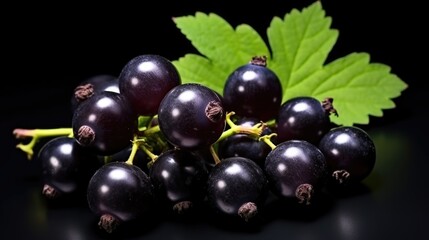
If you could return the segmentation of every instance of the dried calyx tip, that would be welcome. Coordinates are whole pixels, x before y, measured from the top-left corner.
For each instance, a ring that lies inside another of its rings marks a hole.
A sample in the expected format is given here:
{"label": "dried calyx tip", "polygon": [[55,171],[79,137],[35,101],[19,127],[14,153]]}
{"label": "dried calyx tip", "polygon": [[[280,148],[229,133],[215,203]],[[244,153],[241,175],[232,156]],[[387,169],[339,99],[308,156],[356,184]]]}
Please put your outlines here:
{"label": "dried calyx tip", "polygon": [[267,57],[265,56],[254,56],[250,62],[251,64],[265,67],[267,66]]}
{"label": "dried calyx tip", "polygon": [[187,212],[193,207],[193,203],[190,201],[183,201],[176,203],[173,207],[173,211],[177,213],[178,214],[183,214]]}
{"label": "dried calyx tip", "polygon": [[205,111],[206,115],[209,120],[213,122],[217,122],[223,118],[224,114],[224,110],[222,105],[217,101],[210,101],[207,105]]}
{"label": "dried calyx tip", "polygon": [[338,117],[338,113],[336,109],[334,108],[333,103],[333,98],[329,97],[325,98],[322,102],[322,106],[328,114],[333,114]]}
{"label": "dried calyx tip", "polygon": [[76,100],[79,102],[81,102],[89,98],[94,94],[94,90],[93,85],[88,83],[89,84],[84,84],[77,87],[75,89],[74,95]]}
{"label": "dried calyx tip", "polygon": [[93,129],[90,126],[84,125],[80,127],[76,136],[79,143],[84,146],[88,146],[89,145],[94,141],[95,137],[95,133]]}
{"label": "dried calyx tip", "polygon": [[336,180],[337,183],[341,185],[345,185],[348,181],[350,177],[350,173],[346,170],[344,169],[340,169],[342,170],[337,170],[332,173],[332,177]]}
{"label": "dried calyx tip", "polygon": [[295,192],[295,195],[298,200],[300,204],[310,205],[312,196],[313,194],[313,186],[310,184],[302,184],[298,186]]}
{"label": "dried calyx tip", "polygon": [[98,225],[99,227],[104,230],[108,233],[113,233],[111,232],[115,231],[119,224],[119,221],[113,216],[109,214],[105,214],[101,216]]}
{"label": "dried calyx tip", "polygon": [[55,199],[59,197],[59,193],[56,189],[51,186],[47,184],[46,183],[43,187],[42,192],[42,196],[43,194],[46,198],[51,199]]}
{"label": "dried calyx tip", "polygon": [[251,219],[257,215],[258,211],[257,206],[255,203],[251,202],[247,202],[240,207],[238,211],[238,215],[247,222]]}

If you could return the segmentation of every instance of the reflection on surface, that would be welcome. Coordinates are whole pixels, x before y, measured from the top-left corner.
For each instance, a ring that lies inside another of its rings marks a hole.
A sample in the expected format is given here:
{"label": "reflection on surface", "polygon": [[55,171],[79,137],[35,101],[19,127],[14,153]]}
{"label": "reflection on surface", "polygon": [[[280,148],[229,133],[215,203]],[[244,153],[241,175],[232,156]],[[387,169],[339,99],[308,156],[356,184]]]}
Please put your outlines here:
{"label": "reflection on surface", "polygon": [[337,216],[337,220],[338,232],[341,237],[345,239],[359,239],[358,223],[357,219],[353,218],[353,215],[351,215],[345,211],[340,211]]}
{"label": "reflection on surface", "polygon": [[376,147],[376,154],[377,154],[375,166],[373,172],[363,181],[372,189],[374,189],[374,193],[377,198],[390,198],[393,193],[398,193],[398,189],[402,189],[406,181],[403,181],[408,178],[410,162],[412,162],[411,147],[411,140],[407,139],[408,135],[398,132],[382,130],[380,131],[374,131],[370,132],[372,138]]}
{"label": "reflection on surface", "polygon": [[348,191],[355,194],[347,194],[342,198],[338,198],[335,208],[332,212],[331,218],[332,226],[331,224],[332,230],[335,235],[335,239],[373,239],[367,237],[373,234],[373,228],[378,226],[373,222],[381,221],[374,218],[373,214],[380,208],[379,203],[375,198],[375,191],[364,184],[361,184]]}
{"label": "reflection on surface", "polygon": [[20,193],[17,192],[13,197],[2,201],[2,219],[0,223],[4,228],[2,231],[2,238],[9,239],[61,239],[68,240],[95,239],[87,235],[91,232],[90,224],[92,224],[92,216],[83,202],[73,198],[56,202],[52,202],[44,198],[41,192],[41,185],[32,180],[32,182],[25,181],[15,185],[15,189],[19,189]]}
{"label": "reflection on surface", "polygon": [[33,229],[35,231],[46,231],[48,225],[47,222],[47,209],[42,196],[41,191],[40,191],[34,188],[28,190],[29,197],[25,199],[28,201],[25,205],[25,211],[27,214],[27,219],[29,224]]}

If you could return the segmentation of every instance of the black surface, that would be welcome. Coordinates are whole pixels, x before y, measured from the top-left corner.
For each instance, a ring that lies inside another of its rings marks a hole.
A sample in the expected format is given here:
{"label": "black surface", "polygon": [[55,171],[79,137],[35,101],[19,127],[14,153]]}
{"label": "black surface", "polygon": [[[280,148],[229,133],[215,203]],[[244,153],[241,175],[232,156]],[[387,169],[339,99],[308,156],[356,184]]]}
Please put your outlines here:
{"label": "black surface", "polygon": [[[23,153],[14,148],[18,141],[13,138],[12,132],[14,128],[50,128],[70,126],[70,96],[72,88],[81,80],[95,74],[108,73],[116,75],[125,62],[138,54],[155,53],[174,59],[194,50],[192,46],[173,24],[170,17],[192,14],[198,11],[219,13],[233,25],[247,23],[263,34],[273,16],[282,16],[293,8],[301,8],[309,5],[312,1],[267,1],[256,3],[239,3],[225,2],[197,3],[200,1],[168,3],[160,1],[150,7],[143,4],[99,5],[93,7],[84,5],[44,6],[25,5],[27,11],[18,5],[9,5],[11,21],[3,21],[2,40],[2,74],[0,131],[1,157],[0,190],[0,235],[2,239],[100,239],[108,237],[98,230],[96,224],[97,220],[82,201],[63,204],[50,204],[41,195],[40,162],[28,161]],[[348,193],[333,194],[314,209],[299,214],[293,209],[288,209],[277,202],[271,202],[263,214],[264,221],[260,226],[249,229],[221,223],[201,213],[186,220],[169,217],[150,216],[147,223],[126,229],[110,237],[132,239],[356,239],[421,239],[426,235],[429,193],[426,176],[429,163],[427,151],[428,119],[425,115],[428,108],[424,82],[427,77],[423,65],[426,61],[422,35],[426,29],[423,20],[422,7],[410,2],[372,1],[322,1],[325,11],[333,20],[332,26],[340,31],[339,39],[330,57],[335,58],[351,52],[370,52],[372,61],[389,65],[395,73],[409,85],[402,95],[394,100],[397,105],[395,109],[385,110],[383,118],[371,118],[370,125],[363,126],[373,138],[377,148],[377,159],[374,171],[361,185]]]}

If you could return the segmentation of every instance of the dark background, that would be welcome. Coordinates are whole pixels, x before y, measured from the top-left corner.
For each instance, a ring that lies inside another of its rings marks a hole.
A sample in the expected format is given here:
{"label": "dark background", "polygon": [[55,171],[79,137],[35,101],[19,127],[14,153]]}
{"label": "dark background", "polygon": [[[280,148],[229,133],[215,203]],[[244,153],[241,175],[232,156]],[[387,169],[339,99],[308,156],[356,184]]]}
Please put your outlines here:
{"label": "dark background", "polygon": [[[98,74],[118,75],[122,67],[129,59],[140,54],[153,53],[175,60],[187,53],[197,53],[191,44],[173,23],[173,16],[193,15],[196,11],[217,13],[235,27],[243,22],[253,27],[265,38],[266,30],[273,16],[283,17],[293,8],[302,9],[314,1],[301,1],[267,0],[258,2],[208,1],[164,1],[129,3],[78,4],[74,2],[58,4],[32,3],[13,3],[2,9],[10,15],[2,15],[2,83],[0,97],[1,115],[0,119],[1,173],[0,236],[17,239],[94,239],[106,237],[97,231],[94,218],[87,208],[80,206],[52,206],[46,203],[40,194],[40,162],[28,160],[14,147],[17,143],[12,134],[14,128],[44,128],[69,127],[71,122],[70,101],[71,93],[76,84],[88,77]],[[335,203],[326,212],[297,217],[281,212],[272,211],[272,221],[254,231],[225,228],[205,219],[187,222],[172,220],[162,221],[153,228],[117,236],[121,238],[152,239],[162,238],[183,239],[276,239],[418,239],[425,234],[429,195],[426,184],[426,178],[429,160],[424,150],[428,132],[425,114],[428,102],[425,98],[426,43],[423,35],[428,28],[424,21],[423,7],[413,1],[321,1],[326,14],[332,18],[332,28],[340,30],[339,38],[328,59],[334,59],[352,52],[370,52],[372,62],[379,62],[390,66],[393,72],[408,84],[408,88],[395,101],[398,107],[384,111],[383,118],[371,118],[370,124],[363,127],[373,136],[378,152],[376,168],[362,186],[351,193],[335,197]]]}

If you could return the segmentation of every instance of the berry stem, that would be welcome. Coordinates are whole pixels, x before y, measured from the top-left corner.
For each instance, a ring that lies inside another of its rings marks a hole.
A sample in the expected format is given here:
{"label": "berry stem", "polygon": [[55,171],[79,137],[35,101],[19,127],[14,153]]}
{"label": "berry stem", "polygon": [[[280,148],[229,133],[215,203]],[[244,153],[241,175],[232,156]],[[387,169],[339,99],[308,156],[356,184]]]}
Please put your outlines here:
{"label": "berry stem", "polygon": [[275,127],[277,123],[276,120],[277,119],[274,119],[270,120],[265,122],[265,123],[267,127]]}
{"label": "berry stem", "polygon": [[271,133],[273,134],[265,135],[259,138],[259,141],[263,141],[264,142],[272,149],[273,149],[277,146],[271,141],[271,137],[278,135],[275,133]]}
{"label": "berry stem", "polygon": [[147,148],[146,144],[146,138],[144,137],[140,137],[137,135],[135,135],[133,140],[132,143],[132,147],[131,152],[128,158],[125,163],[132,165],[136,154],[139,148],[143,150],[147,155],[147,156],[151,158],[151,160],[148,164],[148,168],[149,167],[155,162],[158,157],[159,156],[153,153]]}
{"label": "berry stem", "polygon": [[150,157],[151,161],[150,160],[147,164],[148,168],[150,168],[156,160],[158,157],[159,156],[155,154],[149,150],[146,146],[147,145],[141,144],[138,146],[145,152],[148,157]]}
{"label": "berry stem", "polygon": [[143,135],[146,136],[147,136],[151,135],[160,131],[160,129],[159,125],[158,125],[151,127],[143,131]]}
{"label": "berry stem", "polygon": [[249,126],[245,126],[237,125],[231,120],[231,116],[235,114],[235,112],[228,112],[226,116],[226,122],[229,126],[230,128],[222,133],[222,134],[219,138],[215,143],[217,143],[235,134],[245,134],[255,139],[258,139],[262,133],[263,130],[266,125],[262,122],[254,125],[250,127]]}
{"label": "berry stem", "polygon": [[210,147],[210,152],[214,160],[215,164],[217,164],[221,162],[221,161],[214,147],[214,145],[213,143]]}
{"label": "berry stem", "polygon": [[27,154],[28,161],[29,160],[31,160],[34,154],[33,149],[37,143],[41,138],[52,137],[63,136],[67,136],[73,137],[73,129],[71,128],[65,128],[43,129],[24,129],[18,128],[13,130],[13,135],[18,139],[32,138],[30,142],[26,144],[20,143],[15,146]]}
{"label": "berry stem", "polygon": [[138,141],[137,136],[134,136],[134,139],[133,139],[131,152],[128,158],[125,163],[132,165],[133,165],[133,162],[138,149],[139,149],[139,144],[140,146],[139,139]]}

